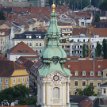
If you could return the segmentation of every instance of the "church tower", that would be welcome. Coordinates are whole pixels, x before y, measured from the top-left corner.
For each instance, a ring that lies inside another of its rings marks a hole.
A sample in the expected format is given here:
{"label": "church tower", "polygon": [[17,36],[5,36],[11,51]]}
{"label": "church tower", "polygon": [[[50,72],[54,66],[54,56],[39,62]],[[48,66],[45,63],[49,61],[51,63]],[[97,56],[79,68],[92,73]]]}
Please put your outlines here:
{"label": "church tower", "polygon": [[50,23],[46,36],[46,45],[43,51],[41,56],[42,62],[43,65],[38,69],[38,75],[37,80],[38,84],[37,85],[38,89],[37,96],[37,104],[41,106],[39,107],[70,107],[69,94],[69,90],[70,74],[70,70],[64,67],[64,63],[66,62],[67,56],[65,52],[62,48],[60,43],[59,40],[61,33],[59,27],[58,29],[56,14],[56,7],[54,3],[52,6],[52,11],[51,16]]}

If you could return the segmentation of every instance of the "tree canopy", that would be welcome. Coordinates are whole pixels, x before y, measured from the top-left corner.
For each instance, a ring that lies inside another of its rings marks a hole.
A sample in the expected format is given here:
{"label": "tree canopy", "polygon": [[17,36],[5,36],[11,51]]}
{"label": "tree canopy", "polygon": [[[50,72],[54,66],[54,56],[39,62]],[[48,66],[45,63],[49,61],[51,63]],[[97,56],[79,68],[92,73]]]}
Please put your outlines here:
{"label": "tree canopy", "polygon": [[102,46],[98,41],[97,44],[95,51],[96,57],[101,57],[102,55]]}
{"label": "tree canopy", "polygon": [[99,6],[101,10],[106,11],[107,11],[107,0],[103,0],[103,2],[99,5],[101,6]]}
{"label": "tree canopy", "polygon": [[87,86],[85,86],[87,87],[82,90],[81,89],[77,89],[77,91],[78,95],[82,95],[89,96],[95,95],[94,88],[93,86],[89,85]]}
{"label": "tree canopy", "polygon": [[34,96],[29,96],[30,94],[30,92],[28,88],[27,88],[23,85],[16,85],[16,86],[5,89],[0,92],[0,103],[5,100],[6,100],[10,103],[16,100],[20,101],[19,102],[19,104],[24,105],[36,105],[36,96],[32,95]]}
{"label": "tree canopy", "polygon": [[103,47],[102,45],[103,53],[103,58],[106,59],[107,59],[107,39],[104,39],[102,43]]}
{"label": "tree canopy", "polygon": [[6,19],[4,14],[3,11],[0,11],[0,20],[5,20]]}

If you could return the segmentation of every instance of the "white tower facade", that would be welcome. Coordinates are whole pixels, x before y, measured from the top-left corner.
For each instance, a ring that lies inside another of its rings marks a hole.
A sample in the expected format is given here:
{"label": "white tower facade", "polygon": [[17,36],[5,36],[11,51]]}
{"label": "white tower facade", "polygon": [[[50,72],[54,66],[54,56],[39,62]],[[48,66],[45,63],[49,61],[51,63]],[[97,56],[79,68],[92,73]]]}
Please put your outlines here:
{"label": "white tower facade", "polygon": [[64,67],[64,63],[66,62],[67,56],[65,52],[62,48],[60,43],[59,40],[61,33],[59,28],[58,27],[57,23],[56,14],[55,10],[56,8],[55,4],[52,5],[52,10],[50,24],[47,32],[46,39],[46,45],[43,51],[42,52],[41,58],[42,60],[42,66],[38,70],[37,82],[38,84],[37,105],[41,107],[70,107],[69,92],[70,73],[70,70]]}

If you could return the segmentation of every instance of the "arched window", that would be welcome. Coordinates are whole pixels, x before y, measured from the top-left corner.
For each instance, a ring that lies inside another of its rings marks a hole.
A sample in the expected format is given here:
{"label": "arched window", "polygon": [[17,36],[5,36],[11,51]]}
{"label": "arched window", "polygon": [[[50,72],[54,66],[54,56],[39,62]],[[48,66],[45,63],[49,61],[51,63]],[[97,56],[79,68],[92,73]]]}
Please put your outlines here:
{"label": "arched window", "polygon": [[94,71],[90,71],[90,76],[94,76]]}
{"label": "arched window", "polygon": [[55,99],[59,99],[60,97],[60,89],[58,87],[54,87],[53,90],[53,98]]}
{"label": "arched window", "polygon": [[86,71],[82,71],[82,76],[86,76]]}

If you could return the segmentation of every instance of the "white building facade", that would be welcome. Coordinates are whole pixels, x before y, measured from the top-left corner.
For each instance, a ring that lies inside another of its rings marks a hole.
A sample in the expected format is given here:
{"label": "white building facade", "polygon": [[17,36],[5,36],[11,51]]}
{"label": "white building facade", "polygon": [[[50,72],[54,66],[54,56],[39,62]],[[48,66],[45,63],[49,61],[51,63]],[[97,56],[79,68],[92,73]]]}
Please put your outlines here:
{"label": "white building facade", "polygon": [[103,39],[107,39],[107,37],[100,37],[97,35],[96,35],[92,37],[88,37],[82,34],[79,36],[73,37],[73,36],[69,38],[70,44],[70,56],[78,56],[83,57],[82,54],[83,48],[83,44],[85,44],[89,46],[90,46],[91,52],[92,57],[94,57],[95,51],[97,44],[98,41],[102,46],[102,43]]}

